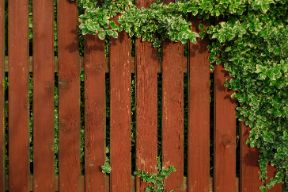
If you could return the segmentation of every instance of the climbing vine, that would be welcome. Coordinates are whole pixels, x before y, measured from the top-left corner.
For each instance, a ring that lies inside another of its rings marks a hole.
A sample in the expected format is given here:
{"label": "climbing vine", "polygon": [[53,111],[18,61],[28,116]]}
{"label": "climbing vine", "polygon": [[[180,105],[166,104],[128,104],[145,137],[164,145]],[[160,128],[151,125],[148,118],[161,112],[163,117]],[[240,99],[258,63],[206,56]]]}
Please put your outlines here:
{"label": "climbing vine", "polygon": [[[232,97],[238,101],[238,118],[246,123],[251,129],[247,143],[252,147],[259,150],[260,177],[263,183],[260,191],[264,192],[278,183],[285,183],[287,187],[283,190],[288,192],[288,68],[288,0],[181,0],[174,3],[165,4],[158,1],[146,8],[139,8],[130,0],[106,1],[98,4],[92,0],[81,0],[78,5],[86,11],[80,17],[80,27],[82,34],[97,34],[101,40],[110,37],[117,38],[119,32],[124,31],[128,33],[130,37],[135,37],[152,43],[158,49],[163,41],[168,40],[185,44],[189,42],[196,43],[198,39],[205,38],[209,39],[210,60],[212,64],[224,64],[225,68],[232,78],[226,82],[227,87],[234,91]],[[267,164],[274,165],[278,169],[273,179],[267,180]],[[203,24],[199,24],[199,33],[192,31],[192,17],[196,17],[205,23],[206,29]]]}

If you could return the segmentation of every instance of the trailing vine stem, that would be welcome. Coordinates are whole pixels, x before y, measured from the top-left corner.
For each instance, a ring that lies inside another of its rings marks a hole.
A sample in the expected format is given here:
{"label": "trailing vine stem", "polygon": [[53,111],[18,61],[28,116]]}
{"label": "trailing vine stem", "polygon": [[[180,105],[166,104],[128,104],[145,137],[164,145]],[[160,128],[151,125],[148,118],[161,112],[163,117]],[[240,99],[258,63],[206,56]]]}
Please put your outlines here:
{"label": "trailing vine stem", "polygon": [[[288,0],[179,0],[174,3],[164,4],[158,1],[147,8],[139,8],[130,0],[107,1],[99,5],[93,0],[80,0],[79,5],[85,11],[80,17],[80,29],[83,35],[88,34],[97,34],[101,40],[109,37],[117,38],[119,32],[125,31],[133,38],[140,38],[144,41],[150,42],[158,49],[164,40],[186,43],[191,42],[195,44],[199,38],[209,38],[210,62],[213,64],[224,64],[225,69],[230,75],[231,79],[226,81],[226,86],[234,91],[233,98],[238,101],[237,113],[239,120],[244,121],[251,129],[247,142],[250,146],[259,150],[260,177],[263,184],[260,189],[264,192],[271,188],[278,183],[285,183],[284,191],[288,192],[288,42]],[[210,26],[206,30],[203,24],[199,25],[200,33],[191,30],[193,24],[190,20],[191,16],[199,18]],[[269,163],[278,169],[273,178],[268,180],[267,169]]]}

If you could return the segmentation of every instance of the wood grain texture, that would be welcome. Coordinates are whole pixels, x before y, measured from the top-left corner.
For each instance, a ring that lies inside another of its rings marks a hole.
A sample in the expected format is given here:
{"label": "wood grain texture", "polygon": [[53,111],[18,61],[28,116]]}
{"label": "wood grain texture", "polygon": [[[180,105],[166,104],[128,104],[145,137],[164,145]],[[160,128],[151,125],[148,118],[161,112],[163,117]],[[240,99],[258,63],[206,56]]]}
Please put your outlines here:
{"label": "wood grain texture", "polygon": [[188,183],[187,187],[189,192],[209,192],[210,150],[210,69],[209,67],[207,43],[202,41],[197,44],[191,44],[190,47],[189,80],[189,103],[188,136]]}
{"label": "wood grain texture", "polygon": [[236,190],[236,120],[235,103],[231,99],[230,95],[231,95],[230,91],[224,86],[225,79],[229,78],[227,74],[224,70],[222,64],[215,67],[214,77],[215,89],[215,128],[214,139],[215,137],[214,150],[215,154],[214,161],[214,192],[231,192]]}
{"label": "wood grain texture", "polygon": [[28,124],[29,116],[28,111],[29,107],[28,102],[28,56],[29,52],[28,47],[28,0],[10,0],[8,8],[9,20],[8,28],[9,34],[8,45],[9,51],[9,191],[14,192],[28,192],[29,177],[28,179],[29,171],[28,148],[29,141],[28,138]]}
{"label": "wood grain texture", "polygon": [[[143,42],[139,39],[136,42],[136,107],[136,128],[136,169],[152,173],[156,171],[157,163],[157,71],[158,61],[157,54],[156,50],[152,47],[151,43]],[[147,185],[137,178],[136,183],[136,192],[144,192],[145,188]],[[152,0],[137,0],[136,3],[138,7],[146,7],[152,3]]]}
{"label": "wood grain texture", "polygon": [[[137,39],[136,44],[136,107],[136,128],[136,169],[152,173],[156,171],[157,165],[157,68],[159,61],[158,61],[156,49],[152,47],[151,43],[143,42],[139,39]],[[144,192],[145,188],[147,185],[137,178],[136,183],[136,192]],[[136,3],[138,7],[146,7],[150,5],[154,0],[137,0]]]}
{"label": "wood grain texture", "polygon": [[95,36],[90,35],[85,37],[86,42],[85,45],[84,61],[85,81],[85,191],[88,192],[105,192],[105,176],[102,172],[100,167],[104,164],[105,160],[105,138],[106,116],[106,104],[105,81],[105,42],[101,40]]}
{"label": "wood grain texture", "polygon": [[50,192],[54,190],[54,154],[53,150],[54,132],[54,54],[53,13],[53,1],[47,0],[33,0],[33,52],[34,57],[33,62],[33,82],[34,88],[33,94],[34,125],[34,183],[34,192]]}
{"label": "wood grain texture", "polygon": [[240,192],[244,192],[259,191],[259,187],[261,186],[261,182],[259,178],[259,170],[258,161],[259,155],[256,149],[254,149],[250,148],[246,143],[247,138],[248,140],[249,132],[249,128],[244,125],[246,124],[242,123],[241,124],[240,147]]}
{"label": "wood grain texture", "polygon": [[184,121],[184,83],[183,79],[184,71],[184,63],[187,61],[184,55],[184,46],[179,43],[164,43],[163,51],[162,78],[162,148],[163,164],[165,167],[172,166],[176,167],[176,172],[170,175],[165,182],[165,186],[167,191],[174,190],[175,192],[179,192],[184,191]]}
{"label": "wood grain texture", "polygon": [[5,125],[4,114],[4,87],[4,76],[5,56],[5,7],[5,1],[1,1],[0,6],[0,51],[1,49],[0,56],[0,82],[1,80],[0,87],[0,120],[1,118],[0,127],[0,191],[4,191],[5,187],[5,168],[4,161],[5,155],[4,157],[5,151],[5,140],[4,136],[5,130],[4,123]]}
{"label": "wood grain texture", "polygon": [[78,192],[80,189],[79,181],[80,177],[80,67],[78,47],[78,15],[77,4],[66,0],[58,0],[58,40],[59,63],[59,166],[60,188],[60,192]]}
{"label": "wood grain texture", "polygon": [[130,69],[131,65],[130,50],[130,41],[127,34],[123,32],[124,33],[119,34],[119,39],[111,39],[110,58],[110,158],[112,171],[110,177],[110,192],[126,192],[131,191],[131,126],[131,78],[131,73]]}
{"label": "wood grain texture", "polygon": [[[176,172],[171,174],[165,181],[165,186],[167,191],[173,190],[176,192],[184,191],[184,80],[184,67],[187,62],[187,60],[184,55],[184,46],[180,43],[165,42],[163,46],[162,80],[162,149],[162,158],[164,167],[170,166],[174,166],[176,168]],[[174,2],[174,0],[163,0],[164,3]]]}
{"label": "wood grain texture", "polygon": [[[136,136],[136,163],[137,169],[142,170],[149,172],[155,172],[157,163],[157,74],[156,67],[157,59],[154,51],[150,44],[143,42],[138,41],[136,47],[137,53],[136,76],[136,101],[137,105],[136,112],[137,131]],[[137,191],[144,191],[145,184],[144,184],[138,180],[137,183]]]}

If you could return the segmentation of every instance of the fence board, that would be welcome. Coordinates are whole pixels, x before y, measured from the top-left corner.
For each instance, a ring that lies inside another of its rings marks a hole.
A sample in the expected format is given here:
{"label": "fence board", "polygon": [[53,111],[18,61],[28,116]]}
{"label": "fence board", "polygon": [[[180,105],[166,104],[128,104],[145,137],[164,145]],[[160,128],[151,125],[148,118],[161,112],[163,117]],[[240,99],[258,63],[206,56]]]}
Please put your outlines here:
{"label": "fence board", "polygon": [[[184,85],[183,81],[184,67],[187,62],[187,60],[184,55],[184,46],[180,43],[168,43],[164,43],[163,50],[162,78],[162,90],[163,88],[162,97],[162,133],[163,165],[167,167],[167,166],[171,165],[176,168],[176,172],[170,175],[165,182],[166,190],[184,191],[184,120]],[[172,0],[165,0],[162,2],[166,3],[175,2]]]}
{"label": "fence board", "polygon": [[126,33],[119,34],[119,39],[111,39],[110,58],[110,127],[110,145],[111,149],[110,153],[111,165],[112,170],[110,178],[110,190],[113,192],[124,192],[131,191],[131,126],[131,99],[130,101],[131,93],[130,94],[131,86],[131,74],[130,67],[131,69],[130,56],[130,41]]}
{"label": "fence board", "polygon": [[104,51],[105,47],[105,42],[100,40],[95,36],[90,35],[85,37],[86,43],[84,57],[85,85],[85,192],[92,192],[96,191],[101,192],[105,192],[105,177],[100,168],[105,162],[105,137],[106,115],[106,105],[105,82],[105,55]]}
{"label": "fence board", "polygon": [[183,83],[184,67],[183,63],[188,62],[187,61],[184,55],[184,46],[179,43],[176,44],[172,43],[165,43],[163,50],[163,59],[162,70],[163,68],[162,81],[162,135],[163,165],[166,167],[170,165],[174,166],[176,168],[176,172],[170,175],[165,182],[166,189],[167,191],[174,190],[175,192],[179,192],[184,190],[184,145],[184,111],[183,107],[184,99],[184,87]]}
{"label": "fence board", "polygon": [[245,123],[241,123],[240,147],[240,192],[244,192],[259,191],[259,187],[261,186],[261,182],[259,178],[258,153],[257,150],[249,148],[247,144],[246,143],[249,133],[249,129],[243,124]]}
{"label": "fence board", "polygon": [[79,181],[80,177],[80,67],[78,47],[78,20],[77,5],[66,0],[60,0],[58,3],[58,35],[59,43],[58,47],[59,55],[59,165],[60,187],[60,192],[78,192],[80,189]]}
{"label": "fence board", "polygon": [[[137,106],[136,111],[136,152],[136,169],[152,173],[156,171],[157,159],[157,68],[158,62],[157,53],[150,43],[146,42],[143,42],[139,39],[137,39],[136,44],[136,102]],[[136,192],[144,192],[146,184],[138,179],[136,181]],[[154,0],[137,0],[136,3],[138,7],[146,7],[150,5]]]}
{"label": "fence board", "polygon": [[1,123],[0,124],[0,147],[1,145],[0,152],[0,191],[4,191],[5,187],[5,167],[4,163],[5,157],[4,158],[5,150],[5,140],[4,136],[5,130],[4,123],[4,76],[5,56],[5,1],[2,1],[0,5],[0,51],[1,49],[0,56],[0,82],[1,80],[0,89],[0,119],[2,119]]}
{"label": "fence board", "polygon": [[34,105],[34,155],[34,191],[49,192],[54,191],[54,155],[53,151],[54,131],[54,49],[53,44],[54,40],[53,31],[53,1],[41,0],[33,0],[33,46],[34,50],[33,55],[34,55],[33,64],[33,81],[34,89],[33,93],[34,95],[33,99]]}
{"label": "fence board", "polygon": [[230,92],[224,86],[225,79],[229,78],[227,74],[224,70],[222,65],[218,65],[215,69],[214,77],[215,85],[215,140],[214,149],[215,153],[214,162],[214,192],[231,192],[236,190],[236,120],[235,103],[231,101]]}
{"label": "fence board", "polygon": [[28,178],[29,172],[28,149],[29,140],[28,139],[28,121],[29,119],[28,110],[28,56],[29,52],[28,47],[28,0],[10,0],[8,9],[9,19],[8,32],[9,30],[9,82],[9,187],[11,192],[27,192],[29,180]]}
{"label": "fence board", "polygon": [[[241,124],[241,135],[240,139],[241,139],[240,160],[240,192],[260,191],[259,190],[260,185],[261,187],[261,182],[259,178],[259,166],[258,164],[259,154],[256,149],[249,148],[247,144],[246,145],[246,141],[249,135],[249,128],[244,125],[246,124],[242,123]],[[281,192],[283,187],[280,183],[271,189],[270,192]],[[275,172],[275,168],[269,165],[268,168],[268,177],[270,177],[274,176]]]}
{"label": "fence board", "polygon": [[188,191],[190,192],[194,191],[201,192],[209,192],[210,164],[210,71],[208,57],[207,42],[200,42],[197,44],[190,44],[190,56],[189,79],[189,113],[188,144]]}

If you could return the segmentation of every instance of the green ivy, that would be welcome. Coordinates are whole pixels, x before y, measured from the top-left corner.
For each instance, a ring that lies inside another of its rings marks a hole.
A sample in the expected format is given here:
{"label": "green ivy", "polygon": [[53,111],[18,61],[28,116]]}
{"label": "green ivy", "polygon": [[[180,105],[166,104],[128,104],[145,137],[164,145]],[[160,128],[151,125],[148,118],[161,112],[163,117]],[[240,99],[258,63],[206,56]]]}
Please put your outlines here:
{"label": "green ivy", "polygon": [[[158,1],[147,8],[139,8],[130,0],[107,1],[99,5],[94,0],[81,0],[80,5],[85,11],[80,17],[80,27],[82,34],[97,34],[101,40],[110,37],[117,38],[119,32],[124,31],[128,33],[130,37],[137,38],[153,43],[154,47],[160,47],[162,42],[166,40],[185,43],[190,42],[194,43],[201,38],[209,38],[210,62],[214,64],[224,64],[225,69],[229,72],[231,79],[226,82],[227,87],[234,91],[232,97],[238,101],[238,118],[246,123],[251,129],[249,138],[247,142],[250,146],[259,150],[260,177],[263,183],[260,191],[264,192],[278,183],[286,183],[284,191],[288,191],[288,70],[288,0],[181,0],[174,3],[164,4]],[[191,30],[193,23],[191,17],[199,18],[208,26],[206,30],[201,24],[199,34]],[[268,163],[277,168],[276,175],[268,181],[267,168]]]}
{"label": "green ivy", "polygon": [[155,173],[149,173],[142,170],[139,170],[135,171],[134,175],[137,177],[139,177],[143,182],[147,183],[147,186],[145,188],[145,192],[174,192],[174,190],[168,190],[170,191],[165,190],[165,179],[167,179],[172,173],[176,171],[175,167],[174,166],[162,167],[161,159],[158,156],[157,161],[157,172]]}

